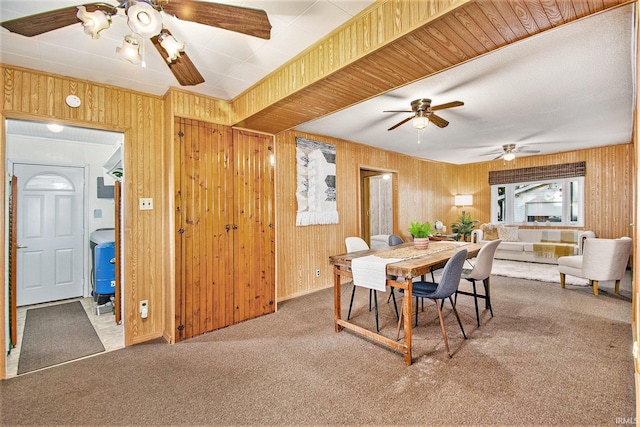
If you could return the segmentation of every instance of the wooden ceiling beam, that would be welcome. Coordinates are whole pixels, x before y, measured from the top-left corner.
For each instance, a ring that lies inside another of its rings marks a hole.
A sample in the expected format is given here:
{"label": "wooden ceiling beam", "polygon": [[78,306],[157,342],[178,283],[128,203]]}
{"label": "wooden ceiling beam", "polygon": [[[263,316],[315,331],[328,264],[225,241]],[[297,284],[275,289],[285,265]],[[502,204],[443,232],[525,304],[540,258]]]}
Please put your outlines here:
{"label": "wooden ceiling beam", "polygon": [[410,0],[397,0],[392,2],[376,3],[371,7],[232,101],[233,125],[275,134],[292,128],[300,124],[331,113],[429,76],[510,44],[592,14],[633,2],[635,0],[613,0],[585,5],[585,0],[554,2],[535,0],[508,1],[496,0],[415,2]]}

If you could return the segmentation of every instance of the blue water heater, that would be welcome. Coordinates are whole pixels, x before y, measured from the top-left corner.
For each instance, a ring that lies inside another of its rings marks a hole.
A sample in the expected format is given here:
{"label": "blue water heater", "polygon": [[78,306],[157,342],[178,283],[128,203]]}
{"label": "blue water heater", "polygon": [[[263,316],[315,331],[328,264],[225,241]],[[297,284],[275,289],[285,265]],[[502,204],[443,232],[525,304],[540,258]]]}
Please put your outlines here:
{"label": "blue water heater", "polygon": [[109,295],[115,295],[115,242],[109,242],[96,245],[94,249],[94,267],[94,299],[96,296]]}

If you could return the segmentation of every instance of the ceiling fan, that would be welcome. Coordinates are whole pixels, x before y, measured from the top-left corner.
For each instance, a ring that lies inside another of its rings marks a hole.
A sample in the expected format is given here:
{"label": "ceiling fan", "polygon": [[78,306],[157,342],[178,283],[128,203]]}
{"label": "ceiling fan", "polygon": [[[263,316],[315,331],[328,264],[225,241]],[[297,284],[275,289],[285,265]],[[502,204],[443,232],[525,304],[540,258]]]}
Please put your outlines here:
{"label": "ceiling fan", "polygon": [[85,32],[95,38],[99,38],[99,32],[109,28],[114,17],[122,17],[128,20],[128,24],[133,33],[125,36],[122,47],[115,49],[121,58],[136,64],[141,62],[139,47],[144,38],[149,38],[159,52],[166,58],[168,66],[180,84],[186,86],[203,83],[204,79],[184,51],[184,44],[177,41],[163,24],[162,18],[163,14],[168,14],[180,19],[266,39],[270,38],[271,25],[265,11],[256,9],[192,0],[120,0],[119,4],[113,5],[103,2],[91,3],[63,8],[2,22],[0,26],[20,35],[31,37],[81,22]]}
{"label": "ceiling fan", "polygon": [[[492,160],[496,160],[502,158],[507,161],[511,161],[515,158],[515,154],[520,153],[539,153],[541,150],[537,150],[523,149],[527,146],[523,146],[517,149],[516,144],[502,144],[502,153]],[[495,151],[490,153],[484,154],[485,155],[494,155],[500,151]]]}
{"label": "ceiling fan", "polygon": [[464,103],[460,101],[455,101],[431,107],[431,99],[421,98],[411,102],[411,110],[386,110],[382,112],[399,112],[414,113],[413,115],[401,121],[388,129],[390,131],[395,129],[401,125],[413,119],[413,127],[420,130],[425,128],[430,121],[440,128],[446,127],[449,123],[448,121],[433,113],[435,111],[464,105]]}

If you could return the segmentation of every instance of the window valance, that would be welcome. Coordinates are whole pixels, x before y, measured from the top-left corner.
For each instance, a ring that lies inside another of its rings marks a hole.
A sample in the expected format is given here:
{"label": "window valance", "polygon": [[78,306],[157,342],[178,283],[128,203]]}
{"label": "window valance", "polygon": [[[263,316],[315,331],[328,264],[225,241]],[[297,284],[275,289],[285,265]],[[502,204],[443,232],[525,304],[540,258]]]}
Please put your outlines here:
{"label": "window valance", "polygon": [[551,179],[559,179],[585,176],[586,172],[586,161],[544,166],[495,171],[489,171],[489,185],[516,183],[536,181],[543,181]]}

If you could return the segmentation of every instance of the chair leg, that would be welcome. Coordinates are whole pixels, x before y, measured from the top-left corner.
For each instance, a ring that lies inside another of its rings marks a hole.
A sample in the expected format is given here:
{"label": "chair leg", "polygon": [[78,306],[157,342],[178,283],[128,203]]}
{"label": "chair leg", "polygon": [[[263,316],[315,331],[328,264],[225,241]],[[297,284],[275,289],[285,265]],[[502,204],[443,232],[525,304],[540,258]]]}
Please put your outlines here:
{"label": "chair leg", "polygon": [[376,331],[379,332],[379,325],[378,310],[377,291],[373,290],[373,294],[375,306],[375,313],[376,327]]}
{"label": "chair leg", "polygon": [[471,280],[473,289],[473,294],[474,300],[477,323],[478,328],[480,325],[479,312],[478,303],[478,299],[476,286],[476,282],[475,280]]}
{"label": "chair leg", "polygon": [[418,297],[415,297],[416,301],[415,319],[415,325],[417,328],[418,320]]}
{"label": "chair leg", "polygon": [[444,341],[445,343],[446,350],[450,358],[452,357],[451,353],[449,349],[448,341],[442,313],[442,310],[439,304],[437,304],[437,301],[435,301],[439,317],[442,332]]}
{"label": "chair leg", "polygon": [[619,294],[620,286],[621,281],[620,280],[616,280],[615,285],[615,294]]}
{"label": "chair leg", "polygon": [[349,321],[351,312],[355,294],[356,286],[357,285],[353,284],[353,288],[352,293],[350,300],[350,303],[349,307],[347,321],[348,319]]}
{"label": "chair leg", "polygon": [[453,311],[455,315],[460,327],[463,334],[464,339],[467,339],[467,337],[462,325],[461,320],[459,317],[455,304],[451,296],[449,298],[452,304]]}
{"label": "chair leg", "polygon": [[372,308],[371,304],[372,300],[372,293],[374,292],[373,289],[370,289],[369,292],[369,310],[370,312]]}
{"label": "chair leg", "polygon": [[490,296],[490,278],[486,278],[483,282],[484,283],[485,291],[485,306],[490,310],[491,316],[492,317],[494,316],[491,303]]}
{"label": "chair leg", "polygon": [[591,283],[593,288],[593,292],[595,296],[598,296],[598,288],[599,282],[596,280],[591,280]]}
{"label": "chair leg", "polygon": [[391,287],[391,297],[392,297],[395,310],[396,316],[399,320],[399,314],[396,300],[395,296],[394,289],[395,288]]}
{"label": "chair leg", "polygon": [[400,340],[399,339],[399,335],[402,323],[402,322],[404,319],[404,310],[401,311],[400,316],[398,321],[397,330],[396,341]]}
{"label": "chair leg", "polygon": [[565,273],[560,273],[560,284],[561,288],[565,288]]}

